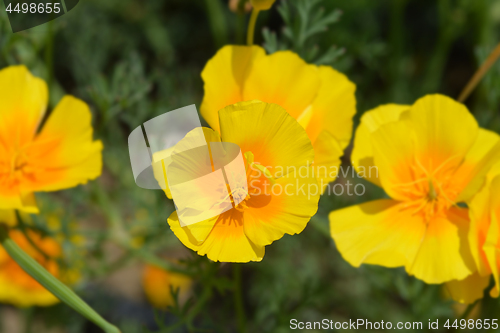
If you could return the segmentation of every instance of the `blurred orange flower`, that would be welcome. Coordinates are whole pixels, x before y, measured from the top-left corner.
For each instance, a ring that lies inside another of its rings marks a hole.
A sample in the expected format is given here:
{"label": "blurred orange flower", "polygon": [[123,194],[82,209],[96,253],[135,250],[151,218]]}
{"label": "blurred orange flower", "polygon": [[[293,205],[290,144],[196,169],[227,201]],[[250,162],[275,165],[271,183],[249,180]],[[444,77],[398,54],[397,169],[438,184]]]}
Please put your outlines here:
{"label": "blurred orange flower", "polygon": [[85,102],[70,96],[65,96],[55,108],[41,129],[40,125],[44,120],[48,103],[48,88],[44,81],[35,77],[23,66],[11,66],[0,71],[0,210],[16,209],[31,213],[39,213],[33,193],[41,191],[53,191],[70,188],[96,178],[101,174],[102,164],[102,142],[92,140],[91,112]]}
{"label": "blurred orange flower", "polygon": [[191,289],[193,282],[191,278],[183,274],[165,270],[156,266],[150,265],[146,265],[143,274],[143,287],[146,295],[150,303],[155,307],[161,309],[165,309],[169,306],[174,305],[174,299],[170,290],[176,291],[174,290],[179,289],[179,301],[181,304],[186,301]]}
{"label": "blurred orange flower", "polygon": [[[0,245],[0,302],[7,303],[20,307],[39,306],[50,306],[59,302],[59,300],[23,270],[7,253]],[[32,231],[28,231],[27,234],[30,239],[36,246],[35,248],[20,230],[10,230],[10,236],[17,244],[22,249],[33,258],[53,275],[58,278],[62,278],[64,274],[63,275],[56,261],[61,256],[62,250],[59,244],[54,240],[47,237],[43,237]],[[43,254],[39,251],[43,251]]]}

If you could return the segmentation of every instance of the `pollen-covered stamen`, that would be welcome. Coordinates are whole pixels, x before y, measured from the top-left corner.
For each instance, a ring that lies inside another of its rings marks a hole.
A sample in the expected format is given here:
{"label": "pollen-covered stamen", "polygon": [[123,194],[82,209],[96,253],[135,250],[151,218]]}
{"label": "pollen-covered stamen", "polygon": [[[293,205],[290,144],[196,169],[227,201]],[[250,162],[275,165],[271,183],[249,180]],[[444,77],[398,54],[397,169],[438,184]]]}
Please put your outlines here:
{"label": "pollen-covered stamen", "polygon": [[[456,157],[451,157],[429,172],[417,158],[413,169],[414,175],[414,181],[402,184],[398,184],[395,188],[397,188],[410,197],[407,207],[415,207],[412,214],[422,214],[427,222],[437,215],[443,214],[452,206],[456,205],[455,199],[459,192],[452,186],[451,181],[454,173],[455,167],[448,165]],[[430,164],[432,169],[432,163],[428,163]]]}

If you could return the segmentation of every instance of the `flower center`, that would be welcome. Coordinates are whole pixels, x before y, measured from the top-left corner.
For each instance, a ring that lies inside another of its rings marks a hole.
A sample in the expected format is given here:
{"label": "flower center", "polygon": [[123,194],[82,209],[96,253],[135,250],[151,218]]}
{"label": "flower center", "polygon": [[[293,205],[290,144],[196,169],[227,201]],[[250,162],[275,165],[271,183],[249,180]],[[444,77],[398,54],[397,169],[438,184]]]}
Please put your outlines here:
{"label": "flower center", "polygon": [[7,178],[12,182],[18,182],[24,177],[28,176],[32,176],[34,171],[29,162],[28,157],[23,151],[19,151],[14,154],[11,160],[11,164],[10,169],[7,173]]}
{"label": "flower center", "polygon": [[[275,180],[271,173],[268,169],[257,162],[254,161],[254,156],[252,152],[249,151],[244,153],[245,161],[246,176],[243,182],[237,184],[236,189],[231,191],[228,184],[228,189],[233,205],[238,211],[243,212],[248,206],[248,201],[262,192],[261,186],[264,185],[274,184]],[[264,177],[263,181],[260,180]]]}
{"label": "flower center", "polygon": [[415,162],[412,166],[412,177],[413,181],[396,185],[395,188],[409,198],[405,206],[413,208],[413,214],[421,214],[426,221],[430,221],[436,216],[444,216],[449,208],[457,204],[455,201],[457,198],[459,190],[452,180],[456,169],[456,163],[452,163],[456,158],[456,156],[452,156],[435,167],[433,167],[432,159],[427,161],[426,167],[415,157]]}

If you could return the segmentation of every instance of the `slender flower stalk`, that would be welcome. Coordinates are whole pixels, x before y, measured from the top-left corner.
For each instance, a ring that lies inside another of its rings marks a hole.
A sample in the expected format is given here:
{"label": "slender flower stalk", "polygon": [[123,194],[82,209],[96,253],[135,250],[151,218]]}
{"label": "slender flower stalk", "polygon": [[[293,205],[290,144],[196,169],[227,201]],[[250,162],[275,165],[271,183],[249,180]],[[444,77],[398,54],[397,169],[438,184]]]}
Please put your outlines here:
{"label": "slender flower stalk", "polygon": [[458,100],[460,102],[464,102],[486,74],[493,65],[500,57],[500,42],[486,59],[481,66],[476,72],[460,94]]}
{"label": "slender flower stalk", "polygon": [[255,8],[253,8],[250,19],[248,28],[247,37],[247,45],[249,46],[253,46],[255,28],[257,19],[260,12],[260,10]]}
{"label": "slender flower stalk", "polygon": [[60,300],[88,319],[101,328],[107,333],[120,333],[119,329],[106,321],[98,314],[69,288],[53,276],[36,261],[27,254],[9,237],[8,227],[0,223],[0,244],[22,269]]}

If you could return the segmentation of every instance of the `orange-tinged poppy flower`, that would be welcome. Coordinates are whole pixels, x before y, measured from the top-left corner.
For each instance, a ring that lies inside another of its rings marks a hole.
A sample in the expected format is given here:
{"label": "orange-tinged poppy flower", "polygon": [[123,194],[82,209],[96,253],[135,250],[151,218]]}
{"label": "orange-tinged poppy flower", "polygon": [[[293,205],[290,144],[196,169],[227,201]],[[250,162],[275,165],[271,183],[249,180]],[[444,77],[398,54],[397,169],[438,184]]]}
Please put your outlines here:
{"label": "orange-tinged poppy flower", "polygon": [[[281,106],[255,101],[249,101],[229,106],[219,111],[220,127],[220,134],[210,129],[204,129],[206,137],[210,136],[209,142],[233,143],[239,147],[245,160],[245,174],[248,190],[239,187],[230,189],[231,202],[237,202],[236,207],[201,222],[182,226],[179,220],[178,212],[174,212],[168,220],[172,230],[184,245],[202,255],[207,255],[212,261],[233,262],[261,261],[264,255],[264,247],[281,238],[285,234],[295,234],[300,233],[317,210],[319,197],[318,182],[310,172],[300,172],[301,167],[307,171],[314,157],[314,152],[310,141],[304,129]],[[178,166],[179,170],[198,169],[202,167],[199,159],[191,161],[187,158]],[[208,184],[206,188],[197,188],[195,193],[213,190]],[[200,200],[195,203],[187,201],[191,205],[205,205]],[[189,138],[189,134],[175,146],[184,145],[184,140]],[[176,163],[175,159],[169,167],[173,169]],[[189,215],[178,209],[179,214]],[[209,164],[211,159],[205,159]],[[315,187],[316,191],[309,191]],[[201,170],[200,174],[207,173]]]}
{"label": "orange-tinged poppy flower", "polygon": [[179,289],[178,299],[181,304],[186,301],[192,287],[193,281],[190,277],[183,274],[165,270],[156,266],[146,265],[143,274],[143,287],[146,295],[150,303],[155,307],[159,309],[165,309],[169,306],[174,306],[174,299],[171,290],[175,291]]}
{"label": "orange-tinged poppy flower", "polygon": [[218,111],[227,106],[242,101],[257,100],[280,105],[305,128],[306,132],[314,147],[316,175],[323,188],[336,177],[343,150],[349,143],[352,135],[352,118],[356,111],[355,86],[346,76],[327,66],[317,66],[308,64],[295,53],[288,51],[280,51],[268,56],[260,46],[225,46],[207,63],[202,73],[205,93],[200,110],[202,115],[214,130],[220,131]]}
{"label": "orange-tinged poppy flower", "polygon": [[[0,302],[12,304],[19,307],[40,306],[49,306],[57,303],[60,301],[24,271],[7,253],[0,245]],[[64,275],[58,265],[56,260],[61,257],[62,250],[59,244],[54,240],[47,237],[43,238],[38,234],[32,231],[28,231],[28,235],[38,249],[34,247],[21,231],[15,230],[10,230],[10,236],[17,244],[22,249],[46,269],[50,273],[56,277],[64,280]],[[39,250],[43,251],[43,255]]]}
{"label": "orange-tinged poppy flower", "polygon": [[431,95],[420,99],[413,106],[386,105],[368,112],[363,116],[356,134],[352,162],[360,175],[383,188],[391,198],[378,200],[331,212],[329,217],[332,235],[342,256],[350,263],[356,267],[364,263],[393,267],[404,266],[407,272],[428,283],[442,283],[448,281],[465,279],[477,270],[469,246],[468,235],[470,222],[467,209],[457,204],[468,203],[481,187],[488,171],[500,157],[500,139],[497,134],[480,128],[465,106],[447,97],[440,95]]}
{"label": "orange-tinged poppy flower", "polygon": [[[471,223],[469,233],[469,240],[472,254],[477,267],[477,271],[474,275],[475,279],[465,279],[461,281],[454,281],[446,284],[452,297],[456,300],[463,303],[471,303],[478,299],[483,297],[483,290],[489,285],[490,277],[493,276],[496,284],[490,292],[491,297],[498,297],[500,288],[500,205],[500,164],[496,164],[488,173],[486,182],[477,195],[475,195],[470,204],[470,214]],[[475,293],[470,293],[472,289]]]}
{"label": "orange-tinged poppy flower", "polygon": [[102,167],[101,142],[92,140],[91,114],[87,104],[71,96],[65,96],[51,113],[41,129],[40,125],[44,118],[48,102],[48,92],[46,82],[33,76],[24,66],[13,66],[0,70],[0,210],[17,209],[32,213],[38,212],[33,193],[43,191],[53,191],[70,188],[100,176]]}

